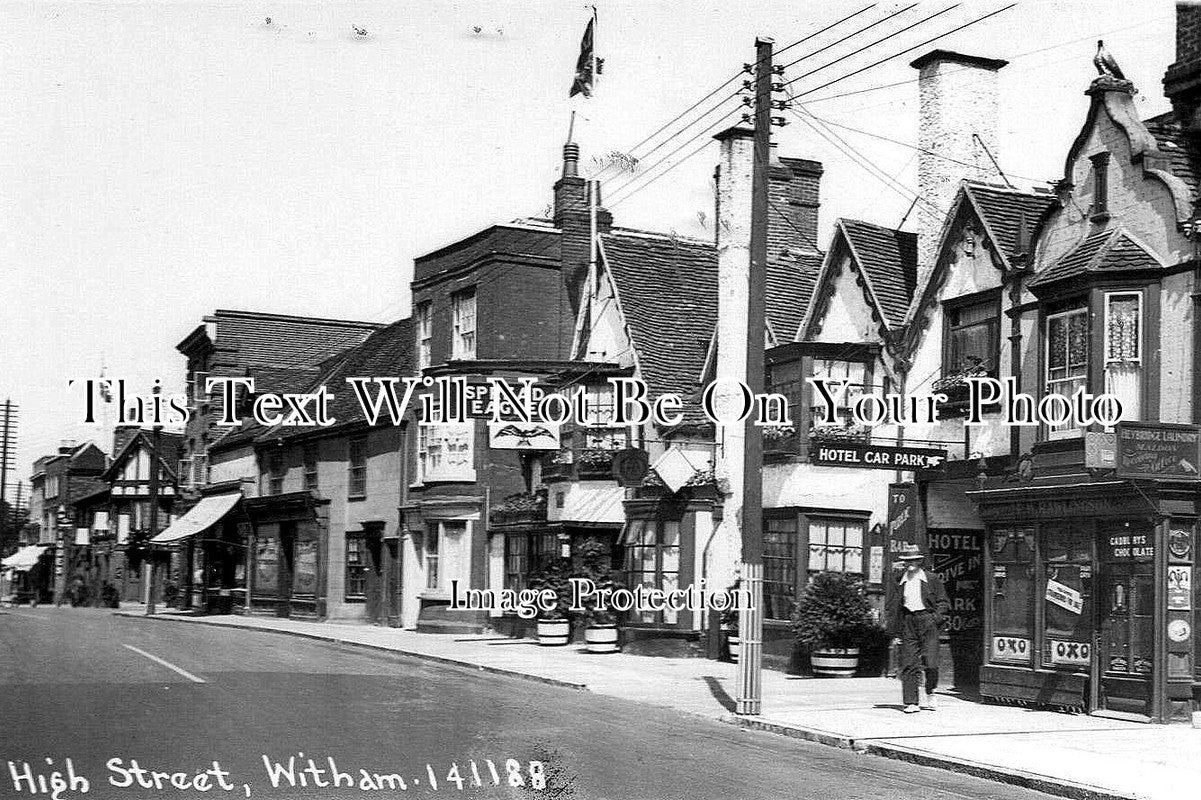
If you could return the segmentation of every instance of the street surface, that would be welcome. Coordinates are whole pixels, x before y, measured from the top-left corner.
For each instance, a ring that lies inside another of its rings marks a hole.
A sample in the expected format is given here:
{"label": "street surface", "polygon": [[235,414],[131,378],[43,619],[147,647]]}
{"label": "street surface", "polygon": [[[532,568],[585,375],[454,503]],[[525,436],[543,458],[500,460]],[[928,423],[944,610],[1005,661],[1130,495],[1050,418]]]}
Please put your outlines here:
{"label": "street surface", "polygon": [[56,770],[67,786],[54,800],[80,797],[86,779],[89,798],[155,798],[240,797],[326,800],[369,797],[556,798],[816,798],[827,800],[854,798],[1047,798],[1043,794],[960,775],[757,732],[603,696],[398,657],[378,655],[282,635],[120,618],[105,610],[24,608],[0,610],[0,799],[52,795]]}

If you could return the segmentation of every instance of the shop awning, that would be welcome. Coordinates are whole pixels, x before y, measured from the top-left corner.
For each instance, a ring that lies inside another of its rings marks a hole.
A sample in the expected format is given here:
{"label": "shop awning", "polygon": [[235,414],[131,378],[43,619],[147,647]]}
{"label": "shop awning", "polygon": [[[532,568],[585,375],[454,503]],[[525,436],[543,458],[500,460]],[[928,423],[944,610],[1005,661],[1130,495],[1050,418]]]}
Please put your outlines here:
{"label": "shop awning", "polygon": [[586,483],[577,483],[567,492],[562,509],[548,510],[548,520],[560,522],[623,525],[625,521],[623,502],[625,498],[625,489],[606,482],[598,486],[590,486]]}
{"label": "shop awning", "polygon": [[151,540],[151,544],[168,544],[177,542],[202,532],[218,522],[231,511],[242,497],[241,492],[204,497],[195,506]]}
{"label": "shop awning", "polygon": [[38,545],[30,545],[21,548],[15,553],[0,561],[0,566],[17,571],[27,571],[35,566],[46,548]]}

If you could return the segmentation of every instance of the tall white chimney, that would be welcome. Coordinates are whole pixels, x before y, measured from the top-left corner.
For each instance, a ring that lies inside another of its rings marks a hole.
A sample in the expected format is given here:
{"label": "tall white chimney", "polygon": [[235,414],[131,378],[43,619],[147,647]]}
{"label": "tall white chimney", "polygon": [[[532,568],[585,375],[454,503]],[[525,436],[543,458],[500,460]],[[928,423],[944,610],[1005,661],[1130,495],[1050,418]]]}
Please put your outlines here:
{"label": "tall white chimney", "polygon": [[997,178],[996,170],[980,142],[997,158],[998,72],[1008,61],[936,49],[910,63],[919,73],[918,190],[921,196],[915,215],[919,228],[918,255],[918,286],[922,285],[933,265],[938,237],[962,179],[986,180]]}
{"label": "tall white chimney", "polygon": [[[719,163],[716,172],[716,244],[718,259],[718,314],[717,318],[715,380],[729,387],[734,382],[746,383],[746,348],[747,338],[754,151],[752,129],[736,126],[714,136],[720,144]],[[738,425],[716,427],[717,447],[715,474],[723,484],[723,517],[705,554],[708,565],[706,577],[710,588],[723,589],[732,581],[741,556],[741,509],[744,479],[743,449],[744,427]],[[719,411],[739,408],[738,394],[735,389],[716,392],[715,402]]]}

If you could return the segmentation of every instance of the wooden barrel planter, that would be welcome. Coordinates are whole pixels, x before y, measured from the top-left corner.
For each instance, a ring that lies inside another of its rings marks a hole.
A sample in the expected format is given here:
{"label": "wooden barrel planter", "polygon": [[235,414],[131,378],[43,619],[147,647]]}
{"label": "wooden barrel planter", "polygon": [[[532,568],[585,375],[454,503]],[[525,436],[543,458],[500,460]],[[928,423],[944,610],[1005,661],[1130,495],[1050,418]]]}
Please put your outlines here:
{"label": "wooden barrel planter", "polygon": [[588,626],[585,630],[586,651],[594,653],[612,653],[618,651],[618,630],[616,624],[604,625]]}
{"label": "wooden barrel planter", "polygon": [[740,636],[737,630],[727,630],[726,635],[727,647],[729,655],[731,661],[737,662],[740,654]]}
{"label": "wooden barrel planter", "polygon": [[537,623],[537,638],[540,646],[564,646],[568,644],[570,638],[571,628],[569,620],[564,619],[550,620],[539,619]]}
{"label": "wooden barrel planter", "polygon": [[831,649],[814,651],[810,657],[812,667],[815,675],[829,677],[849,678],[854,676],[857,671],[860,653],[859,648]]}

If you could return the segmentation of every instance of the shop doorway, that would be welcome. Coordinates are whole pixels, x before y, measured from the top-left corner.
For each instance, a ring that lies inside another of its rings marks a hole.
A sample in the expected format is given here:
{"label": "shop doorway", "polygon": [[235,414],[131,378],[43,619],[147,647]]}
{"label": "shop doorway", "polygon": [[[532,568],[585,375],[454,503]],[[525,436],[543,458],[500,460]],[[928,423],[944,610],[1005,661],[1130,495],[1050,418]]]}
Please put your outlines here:
{"label": "shop doorway", "polygon": [[[1096,709],[1152,716],[1152,679],[1154,663],[1154,564],[1151,560],[1139,561],[1124,555],[1126,550],[1137,550],[1138,544],[1131,545],[1125,540],[1141,538],[1126,531],[1118,533],[1102,531],[1101,552],[1112,559],[1101,564],[1101,587],[1094,680],[1096,685],[1094,704]],[[1152,540],[1152,533],[1146,532],[1146,541]]]}

